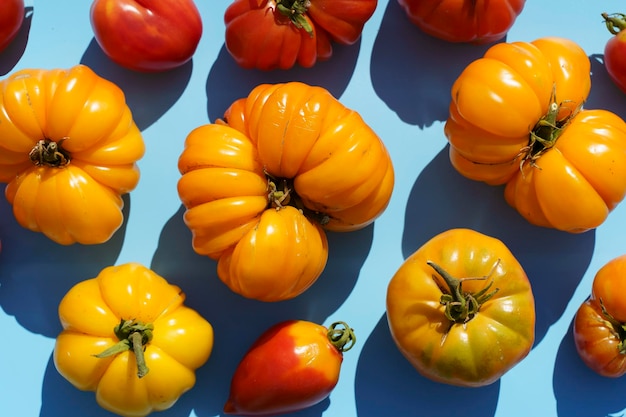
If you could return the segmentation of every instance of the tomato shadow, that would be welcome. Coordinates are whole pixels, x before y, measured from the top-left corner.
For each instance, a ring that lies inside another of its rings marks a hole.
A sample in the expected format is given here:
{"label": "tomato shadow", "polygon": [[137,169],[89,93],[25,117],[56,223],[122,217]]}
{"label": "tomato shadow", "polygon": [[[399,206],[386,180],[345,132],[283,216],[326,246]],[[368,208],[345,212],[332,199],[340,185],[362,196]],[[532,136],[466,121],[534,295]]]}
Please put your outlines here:
{"label": "tomato shadow", "polygon": [[379,321],[365,342],[360,355],[355,376],[355,392],[357,413],[359,417],[399,416],[406,417],[486,417],[495,414],[500,388],[500,381],[484,387],[476,388],[460,387],[434,382],[418,373],[413,367],[401,354],[394,343],[388,328],[386,313]]}
{"label": "tomato shadow", "polygon": [[574,342],[573,329],[573,319],[567,333],[563,338],[558,350],[555,362],[553,378],[553,389],[556,401],[557,412],[558,416],[623,416],[626,408],[626,400],[623,394],[626,390],[626,377],[616,378],[609,378],[601,376],[587,367],[578,355]]}
{"label": "tomato shadow", "polygon": [[[214,350],[207,364],[198,370],[196,387],[185,395],[177,406],[179,416],[180,410],[193,409],[198,417],[221,415],[223,406],[228,396],[231,376],[246,350],[262,332],[277,322],[289,319],[303,319],[323,324],[342,304],[355,286],[361,267],[369,253],[373,237],[373,226],[352,233],[329,233],[329,259],[324,272],[312,287],[295,299],[273,303],[268,303],[247,299],[234,293],[218,279],[216,272],[216,262],[206,257],[196,254],[191,247],[191,235],[182,218],[185,209],[181,206],[164,227],[151,265],[152,269],[180,287],[187,294],[186,304],[195,309],[213,325],[215,334]],[[329,400],[292,415],[303,417],[319,417],[329,404]],[[167,410],[162,416],[169,416]]]}
{"label": "tomato shadow", "polygon": [[32,20],[34,12],[34,7],[30,6],[26,6],[24,9],[24,18],[21,26],[16,36],[13,40],[0,54],[0,76],[3,76],[9,73],[16,65],[24,54],[28,42]]}
{"label": "tomato shadow", "polygon": [[347,87],[354,72],[360,49],[361,38],[354,45],[333,45],[333,55],[327,61],[318,61],[312,68],[305,68],[297,66],[287,70],[280,70],[264,71],[253,69],[244,69],[237,64],[223,45],[209,73],[206,85],[207,103],[207,111],[209,118],[212,122],[219,118],[223,117],[224,111],[237,99],[248,96],[251,90],[258,85],[267,83],[273,84],[297,81],[326,88],[335,98],[340,98]]}
{"label": "tomato shadow", "polygon": [[591,64],[592,87],[589,95],[584,107],[590,109],[603,109],[608,110],[616,114],[622,118],[626,118],[626,94],[619,89],[613,82],[608,73],[604,65],[604,56],[601,54],[594,54],[589,57]]}
{"label": "tomato shadow", "polygon": [[[65,293],[77,282],[96,276],[101,269],[114,263],[121,249],[125,232],[126,222],[122,226],[108,242],[97,245],[85,245],[77,244],[66,246],[58,244],[40,233],[32,232],[20,226],[14,218],[11,205],[4,199],[0,199],[0,238],[2,242],[2,250],[0,254],[0,306],[7,315],[14,316],[17,322],[30,332],[54,339],[61,330],[58,314],[58,305]],[[124,198],[124,218],[127,219],[130,211],[130,199],[127,194]]]}
{"label": "tomato shadow", "polygon": [[449,229],[461,227],[473,229],[484,234],[498,238],[505,243],[523,267],[531,283],[535,300],[536,314],[535,345],[542,340],[550,326],[560,318],[589,265],[595,245],[595,230],[580,234],[572,234],[551,229],[533,226],[506,203],[503,194],[503,187],[496,187],[464,178],[451,165],[448,154],[449,148],[447,144],[421,173],[414,184],[407,203],[402,243],[403,257],[407,257],[434,236]]}
{"label": "tomato shadow", "polygon": [[84,53],[80,62],[94,70],[98,75],[115,83],[124,91],[127,103],[133,114],[133,118],[139,129],[143,131],[152,125],[176,103],[189,83],[193,67],[192,60],[177,68],[168,71],[152,73],[144,73],[130,70],[120,66],[107,57],[93,37]]}
{"label": "tomato shadow", "polygon": [[452,84],[469,63],[483,55],[490,45],[478,45],[447,42],[426,34],[410,21],[397,1],[389,1],[383,17],[379,31],[373,45],[370,68],[372,83],[375,93],[403,122],[423,128],[447,119]]}

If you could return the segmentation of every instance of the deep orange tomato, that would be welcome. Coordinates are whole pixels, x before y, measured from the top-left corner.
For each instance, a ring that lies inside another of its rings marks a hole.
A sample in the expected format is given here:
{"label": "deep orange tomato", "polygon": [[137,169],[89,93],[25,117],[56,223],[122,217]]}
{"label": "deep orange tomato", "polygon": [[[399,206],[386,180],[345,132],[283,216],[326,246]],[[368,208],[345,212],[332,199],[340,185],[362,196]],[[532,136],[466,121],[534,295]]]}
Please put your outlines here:
{"label": "deep orange tomato", "polygon": [[613,36],[605,43],[603,62],[608,74],[614,83],[622,92],[626,93],[626,30],[626,14],[620,13],[607,14],[602,12],[602,16],[605,20],[606,27]]}
{"label": "deep orange tomato", "polygon": [[86,66],[78,65],[66,70],[27,69],[16,72],[0,82],[0,182],[7,183],[5,194],[20,225],[33,231],[41,232],[59,244],[95,244],[107,241],[123,223],[123,195],[134,189],[139,181],[139,170],[136,163],[144,154],[144,144],[141,133],[134,122],[123,92],[118,86],[99,76]]}
{"label": "deep orange tomato", "polygon": [[581,304],[577,312],[574,323],[574,337],[576,348],[583,362],[598,374],[608,377],[620,377],[626,373],[626,255],[622,255],[606,263],[596,274],[593,281],[591,297]]}
{"label": "deep orange tomato", "polygon": [[372,223],[386,208],[393,190],[394,172],[390,157],[382,141],[355,111],[348,109],[323,88],[292,81],[292,83],[257,86],[246,98],[235,101],[225,113],[225,120],[195,128],[188,136],[178,164],[182,176],[178,184],[179,195],[186,208],[184,219],[193,234],[193,247],[196,252],[218,260],[218,276],[234,291],[247,297],[267,301],[276,301],[294,297],[305,290],[319,277],[325,266],[328,254],[327,240],[324,230],[349,231],[360,229]]}
{"label": "deep orange tomato", "polygon": [[444,131],[450,143],[450,159],[456,170],[468,178],[496,185],[506,184],[505,195],[506,201],[532,224],[576,233],[595,228],[601,224],[626,193],[626,125],[622,119],[609,111],[581,109],[590,89],[590,62],[584,50],[570,40],[559,38],[542,38],[531,42],[499,43],[490,48],[483,57],[468,65],[452,86],[450,113]]}
{"label": "deep orange tomato", "polygon": [[502,39],[513,25],[518,16],[522,11],[526,0],[398,0],[410,20],[423,31],[432,36],[451,42],[491,43]]}
{"label": "deep orange tomato", "polygon": [[224,19],[226,27],[225,38],[225,46],[237,63],[244,68],[256,68],[261,70],[288,69],[297,64],[303,67],[311,67],[319,60],[329,59],[332,55],[332,41],[345,45],[354,44],[359,38],[365,24],[373,14],[377,5],[377,0],[235,0],[225,11]]}
{"label": "deep orange tomato", "polygon": [[470,229],[451,229],[434,237],[407,258],[390,281],[387,294],[387,318],[392,337],[400,351],[419,373],[435,381],[453,385],[474,387],[492,384],[528,355],[534,342],[535,326],[534,298],[530,283],[522,267],[507,247],[499,240]]}

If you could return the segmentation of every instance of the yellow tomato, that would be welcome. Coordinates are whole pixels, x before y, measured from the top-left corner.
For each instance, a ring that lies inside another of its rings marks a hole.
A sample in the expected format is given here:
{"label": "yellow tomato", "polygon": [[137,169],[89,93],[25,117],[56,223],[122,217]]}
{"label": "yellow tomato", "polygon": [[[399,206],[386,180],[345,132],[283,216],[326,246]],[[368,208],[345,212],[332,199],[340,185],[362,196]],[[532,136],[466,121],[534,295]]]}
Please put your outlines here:
{"label": "yellow tomato", "polygon": [[209,359],[213,345],[213,330],[211,325],[194,310],[184,305],[185,295],[179,288],[147,268],[134,263],[105,268],[97,277],[77,283],[64,297],[59,306],[59,316],[64,330],[57,337],[53,357],[56,368],[63,377],[80,390],[95,391],[97,401],[103,408],[123,416],[144,416],[152,412],[171,408],[179,397],[195,385],[195,371]]}
{"label": "yellow tomato", "polygon": [[139,172],[136,162],[144,155],[144,143],[121,89],[111,82],[100,77],[85,65],[78,65],[66,70],[25,69],[14,73],[0,82],[0,182],[7,183],[5,194],[20,225],[33,231],[41,232],[56,242],[65,245],[75,243],[94,244],[106,242],[123,223],[123,202],[121,197],[135,188],[139,180]]}

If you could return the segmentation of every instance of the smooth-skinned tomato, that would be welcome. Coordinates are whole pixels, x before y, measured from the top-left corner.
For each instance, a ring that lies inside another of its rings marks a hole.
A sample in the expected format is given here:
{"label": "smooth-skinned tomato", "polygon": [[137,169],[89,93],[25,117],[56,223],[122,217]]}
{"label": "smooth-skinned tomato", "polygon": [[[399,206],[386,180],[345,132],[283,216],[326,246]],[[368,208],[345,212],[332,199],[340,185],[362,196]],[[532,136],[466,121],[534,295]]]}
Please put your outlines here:
{"label": "smooth-skinned tomato", "polygon": [[0,6],[0,52],[7,48],[10,43],[15,39],[23,23],[25,12],[25,7],[24,0],[3,0]]}
{"label": "smooth-skinned tomato", "polygon": [[504,38],[522,11],[526,0],[398,0],[411,22],[427,34],[449,42],[460,42],[482,44],[495,42]]}
{"label": "smooth-skinned tomato", "polygon": [[604,50],[604,65],[610,77],[622,92],[626,93],[626,30],[626,14],[620,13],[606,14],[608,13],[602,13],[607,29],[613,36],[606,42]]}
{"label": "smooth-skinned tomato", "polygon": [[399,350],[420,374],[434,381],[457,386],[478,387],[493,383],[528,355],[534,343],[535,325],[535,303],[530,283],[522,267],[504,243],[497,239],[470,229],[451,229],[432,238],[405,260],[389,283],[386,302],[388,322],[392,337]]}
{"label": "smooth-skinned tomato", "polygon": [[584,232],[600,225],[626,194],[626,123],[610,111],[581,108],[591,89],[590,62],[584,50],[571,40],[551,37],[528,42],[499,43],[491,47],[484,56],[469,64],[453,84],[451,95],[450,114],[444,129],[450,145],[450,160],[457,171],[468,178],[494,185],[505,185],[505,200],[532,224],[574,233]]}
{"label": "smooth-skinned tomato", "polygon": [[225,11],[224,19],[226,27],[225,36],[225,46],[238,65],[244,68],[254,68],[262,70],[288,69],[296,65],[307,68],[312,67],[319,60],[328,60],[332,55],[332,42],[344,45],[353,45],[360,37],[364,26],[373,14],[377,6],[377,0],[235,0]]}
{"label": "smooth-skinned tomato", "polygon": [[593,280],[590,298],[582,303],[576,313],[573,330],[576,349],[583,362],[592,370],[602,376],[616,378],[626,374],[626,304],[624,296],[626,289],[626,255],[621,255],[609,261],[598,270]]}
{"label": "smooth-skinned tomato", "polygon": [[99,405],[112,412],[126,417],[147,415],[152,412],[171,408],[179,397],[195,385],[195,370],[205,364],[211,354],[213,346],[213,329],[210,323],[188,306],[184,305],[185,295],[181,289],[137,262],[104,268],[96,277],[78,283],[68,291],[61,301],[58,310],[63,329],[56,340],[53,356],[55,367],[62,376],[78,389],[85,391],[94,391]]}
{"label": "smooth-skinned tomato", "polygon": [[232,377],[229,396],[224,408],[225,414],[265,416],[295,412],[314,405],[327,398],[338,382],[344,352],[353,347],[356,340],[353,330],[342,322],[334,323],[328,328],[313,322],[302,320],[288,320],[274,325],[264,332],[252,345],[241,360]]}
{"label": "smooth-skinned tomato", "polygon": [[143,72],[158,72],[170,70],[181,66],[191,59],[196,50],[202,35],[203,28],[201,16],[193,0],[94,0],[90,11],[91,25],[97,42],[108,57],[119,65],[132,70]]}
{"label": "smooth-skinned tomato", "polygon": [[139,181],[138,160],[143,156],[145,148],[141,133],[134,122],[123,92],[118,86],[96,74],[87,66],[78,65],[68,69],[25,69],[14,73],[0,82],[0,182],[6,183],[5,195],[19,224],[32,231],[41,232],[55,242],[66,245],[75,243],[94,244],[106,242],[123,223],[123,195],[134,189]]}
{"label": "smooth-skinned tomato", "polygon": [[194,129],[187,137],[177,165],[182,175],[178,183],[178,194],[185,207],[184,221],[192,232],[192,244],[195,251],[218,261],[217,270],[219,278],[235,292],[246,297],[266,301],[280,301],[295,297],[311,286],[324,270],[328,255],[327,231],[348,232],[361,229],[372,223],[387,208],[394,185],[394,172],[390,157],[382,141],[355,111],[348,109],[323,88],[298,82],[281,84],[263,84],[254,88],[246,98],[237,100],[226,110],[224,119]]}

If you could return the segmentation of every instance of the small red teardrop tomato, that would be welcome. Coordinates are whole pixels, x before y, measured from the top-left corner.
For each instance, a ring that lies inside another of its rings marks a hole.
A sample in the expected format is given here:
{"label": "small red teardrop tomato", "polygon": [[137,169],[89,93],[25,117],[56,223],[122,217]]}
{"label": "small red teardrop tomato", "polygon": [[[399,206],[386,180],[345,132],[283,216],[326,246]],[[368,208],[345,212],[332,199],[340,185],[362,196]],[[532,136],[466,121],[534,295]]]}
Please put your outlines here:
{"label": "small red teardrop tomato", "polygon": [[2,0],[0,7],[0,53],[13,41],[22,25],[24,18],[25,9],[24,0]]}
{"label": "small red teardrop tomato", "polygon": [[606,13],[602,13],[606,26],[610,33],[614,35],[606,42],[604,50],[604,64],[608,74],[612,80],[618,87],[622,91],[626,93],[626,31],[623,30],[626,28],[626,14],[616,13],[610,15]]}
{"label": "small red teardrop tomato", "polygon": [[264,332],[252,345],[239,364],[232,378],[229,397],[223,410],[227,414],[265,416],[293,412],[315,405],[327,398],[338,382],[344,352],[352,348],[356,340],[353,330],[342,322],[333,323],[329,328],[309,321],[301,320],[288,320],[274,325]]}
{"label": "small red teardrop tomato", "polygon": [[590,298],[581,304],[577,312],[574,322],[574,337],[576,348],[580,357],[587,366],[600,375],[608,377],[619,377],[626,374],[626,255],[622,255],[606,263],[595,275]]}

